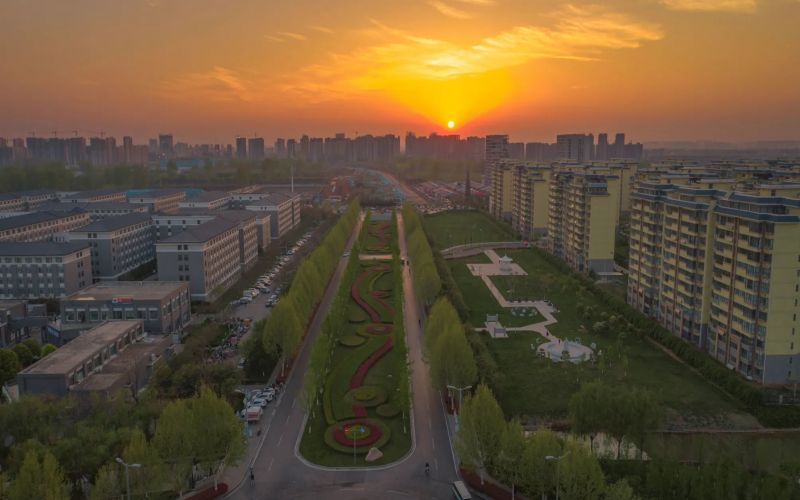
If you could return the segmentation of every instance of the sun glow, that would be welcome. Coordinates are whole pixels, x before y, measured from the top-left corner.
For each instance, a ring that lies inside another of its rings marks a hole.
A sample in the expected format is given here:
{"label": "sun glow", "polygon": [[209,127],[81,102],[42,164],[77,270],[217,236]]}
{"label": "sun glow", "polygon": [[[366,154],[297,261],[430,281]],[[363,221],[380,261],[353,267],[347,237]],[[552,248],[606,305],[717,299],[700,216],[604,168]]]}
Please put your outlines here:
{"label": "sun glow", "polygon": [[450,129],[454,129],[455,125],[455,122],[452,120],[451,120],[447,122],[447,127]]}

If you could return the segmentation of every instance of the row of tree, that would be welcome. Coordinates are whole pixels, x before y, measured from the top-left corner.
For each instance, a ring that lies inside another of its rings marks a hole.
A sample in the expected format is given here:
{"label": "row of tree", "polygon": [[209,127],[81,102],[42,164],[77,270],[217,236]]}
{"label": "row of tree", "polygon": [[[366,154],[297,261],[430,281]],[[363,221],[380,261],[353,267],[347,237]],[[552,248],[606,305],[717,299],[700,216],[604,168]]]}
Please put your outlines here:
{"label": "row of tree", "polygon": [[402,209],[403,220],[405,229],[408,256],[410,261],[416,295],[426,304],[430,304],[437,296],[441,289],[441,281],[436,266],[433,254],[425,233],[420,216],[412,204],[406,202]]}
{"label": "row of tree", "polygon": [[273,309],[264,327],[261,340],[267,353],[280,353],[282,358],[282,375],[289,358],[294,355],[301,344],[305,329],[314,310],[324,294],[326,285],[336,268],[350,236],[358,221],[360,210],[359,201],[354,201],[327,234],[318,247],[302,263],[295,274],[288,292]]}
{"label": "row of tree", "polygon": [[[131,494],[142,496],[169,491],[179,493],[192,486],[194,478],[212,475],[223,463],[235,463],[244,453],[245,443],[241,425],[231,406],[209,388],[204,388],[192,398],[172,401],[164,406],[163,401],[146,401],[135,404],[125,397],[106,399],[79,400],[71,397],[56,401],[45,402],[38,398],[26,398],[17,403],[0,407],[0,421],[4,443],[13,443],[10,448],[3,448],[6,477],[0,476],[0,499],[5,487],[9,500],[44,498],[55,500],[67,499],[76,493],[95,499],[119,498],[124,492],[124,469],[115,461],[118,457],[128,464],[139,464],[130,470]],[[155,429],[149,439],[146,431]],[[94,477],[93,486],[87,480]]]}
{"label": "row of tree", "polygon": [[568,500],[624,500],[636,498],[632,489],[625,481],[607,484],[600,463],[594,455],[576,440],[561,438],[545,427],[527,434],[517,420],[506,422],[503,413],[492,392],[486,385],[482,384],[465,400],[461,413],[460,427],[455,444],[462,463],[478,472],[482,483],[488,474],[507,484],[514,493],[518,490],[531,497],[549,497],[558,493],[559,497]]}
{"label": "row of tree", "polygon": [[9,348],[0,348],[0,386],[14,379],[19,371],[56,350],[56,346],[48,343],[43,346],[36,340],[31,337]]}
{"label": "row of tree", "polygon": [[450,386],[461,388],[472,385],[477,381],[478,371],[473,352],[467,339],[463,325],[455,309],[446,296],[440,296],[433,305],[425,324],[424,335],[424,344],[431,369],[432,380],[435,387],[440,390],[445,390]]}

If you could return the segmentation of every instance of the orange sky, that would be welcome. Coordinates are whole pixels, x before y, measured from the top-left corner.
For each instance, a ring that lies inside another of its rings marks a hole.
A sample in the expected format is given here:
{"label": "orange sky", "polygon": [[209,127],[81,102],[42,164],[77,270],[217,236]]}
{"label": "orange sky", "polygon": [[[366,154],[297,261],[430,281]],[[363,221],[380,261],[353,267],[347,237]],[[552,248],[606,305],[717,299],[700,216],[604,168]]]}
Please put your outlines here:
{"label": "orange sky", "polygon": [[0,8],[0,61],[0,136],[67,134],[74,129],[87,136],[100,131],[119,136],[131,133],[139,143],[161,131],[191,142],[230,142],[234,135],[288,136],[368,133],[445,131],[449,119],[461,135],[504,132],[519,140],[552,140],[557,132],[626,132],[634,140],[712,139],[723,140],[800,139],[800,0],[613,0],[596,4],[529,0],[407,0],[403,2],[291,0],[5,0]]}

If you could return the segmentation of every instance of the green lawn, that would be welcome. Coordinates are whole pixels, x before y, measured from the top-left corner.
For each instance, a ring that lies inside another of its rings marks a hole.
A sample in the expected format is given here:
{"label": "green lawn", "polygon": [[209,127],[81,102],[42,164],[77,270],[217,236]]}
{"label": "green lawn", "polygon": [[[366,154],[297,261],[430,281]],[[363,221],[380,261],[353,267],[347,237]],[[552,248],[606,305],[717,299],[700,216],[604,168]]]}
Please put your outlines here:
{"label": "green lawn", "polygon": [[[536,333],[513,332],[509,339],[485,339],[501,370],[502,375],[493,388],[507,416],[561,418],[567,417],[569,399],[582,383],[599,379],[614,384],[647,388],[653,392],[668,409],[668,420],[710,422],[749,426],[754,420],[741,412],[737,404],[682,364],[669,357],[642,337],[628,337],[621,343],[614,332],[602,335],[589,332],[577,313],[575,292],[562,286],[565,276],[531,250],[515,250],[507,253],[529,273],[525,277],[493,277],[500,291],[515,298],[546,299],[554,303],[559,312],[555,315],[559,322],[549,327],[550,332],[561,338],[580,338],[584,344],[596,343],[597,351],[603,352],[610,365],[602,369],[587,363],[581,365],[557,364],[537,357],[530,347],[542,338]],[[455,279],[472,314],[470,321],[475,325],[482,323],[485,313],[498,310],[499,306],[479,278],[472,276],[465,266],[469,259],[449,261]],[[583,304],[600,307],[591,295]]]}
{"label": "green lawn", "polygon": [[[324,395],[311,413],[300,446],[300,452],[307,459],[316,464],[333,467],[372,466],[384,465],[398,460],[408,452],[411,446],[411,437],[408,425],[408,407],[404,413],[393,417],[380,417],[376,411],[377,406],[366,406],[368,418],[379,421],[388,426],[391,436],[388,443],[380,447],[384,457],[369,464],[364,462],[364,454],[359,450],[354,462],[353,454],[335,450],[324,442],[323,436],[329,425],[324,413],[324,401],[329,399],[334,420],[340,422],[353,418],[350,382],[360,365],[385,343],[389,335],[365,335],[366,342],[354,347],[349,347],[336,342],[331,361],[331,369],[327,377]],[[398,399],[399,384],[408,382],[398,377],[404,367],[405,360],[399,349],[392,349],[377,361],[368,371],[362,387],[374,387],[386,394],[386,402],[402,407]],[[392,272],[372,272],[360,283],[361,296],[380,313],[384,323],[391,323],[394,318],[374,298],[368,297],[371,291],[380,290],[390,294],[394,286]],[[348,322],[346,328],[336,333],[337,338],[355,335],[358,330],[371,323],[366,314],[350,296],[351,282],[344,282],[340,291],[348,297],[349,317],[362,320],[358,322]],[[380,264],[363,261],[359,268],[360,274]],[[385,300],[396,308],[396,314],[403,314],[400,308],[389,295]]]}
{"label": "green lawn", "polygon": [[479,242],[508,241],[516,239],[510,231],[508,227],[497,222],[484,212],[463,210],[453,210],[425,217],[425,225],[435,247],[441,249],[463,244]]}

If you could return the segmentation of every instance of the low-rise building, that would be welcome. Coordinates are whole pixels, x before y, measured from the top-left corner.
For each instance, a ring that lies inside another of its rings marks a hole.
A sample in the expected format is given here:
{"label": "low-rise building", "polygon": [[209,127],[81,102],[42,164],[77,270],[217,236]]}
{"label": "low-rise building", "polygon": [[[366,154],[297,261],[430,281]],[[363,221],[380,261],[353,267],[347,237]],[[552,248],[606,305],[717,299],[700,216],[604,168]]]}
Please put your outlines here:
{"label": "low-rise building", "polygon": [[123,389],[136,395],[147,383],[159,362],[170,354],[172,342],[170,337],[150,337],[144,334],[142,320],[122,320],[103,323],[92,329],[21,371],[17,376],[17,380],[20,394],[65,396],[70,393],[86,394],[95,393],[108,396]]}
{"label": "low-rise building", "polygon": [[109,202],[126,202],[126,193],[127,192],[109,189],[100,189],[98,190],[83,191],[69,194],[61,198],[62,203],[86,203]]}
{"label": "low-rise building", "polygon": [[21,342],[28,338],[33,338],[43,343],[47,341],[43,334],[42,330],[47,324],[49,320],[45,304],[30,304],[24,300],[0,300],[0,348],[9,347]]}
{"label": "low-rise building", "polygon": [[178,189],[153,189],[142,193],[129,196],[128,201],[135,204],[142,204],[146,205],[151,213],[161,212],[168,213],[177,211],[181,202],[185,201],[186,197],[185,191]]}
{"label": "low-rise building", "polygon": [[179,208],[191,208],[213,210],[227,208],[232,199],[231,194],[221,191],[205,191],[194,196],[188,197],[183,201],[179,203]]}
{"label": "low-rise building", "polygon": [[[251,201],[247,201],[245,205],[246,210],[258,212],[264,212],[270,215],[271,233],[271,239],[275,240],[280,238],[300,224],[300,196],[296,194],[289,194],[277,192],[270,193],[262,193],[258,199]],[[253,194],[240,195],[243,196],[253,196]]]}
{"label": "low-rise building", "polygon": [[77,242],[64,243],[48,242],[22,243],[16,242],[0,243],[0,298],[8,298],[19,299],[60,298],[75,292],[91,284],[92,280],[91,251],[88,244]]}
{"label": "low-rise building", "polygon": [[187,228],[181,233],[156,243],[158,275],[160,281],[180,281],[189,282],[192,300],[212,301],[234,283],[241,275],[242,270],[240,250],[240,223],[220,217],[196,226]]}
{"label": "low-rise building", "polygon": [[143,213],[133,213],[125,215],[110,217],[95,221],[83,227],[71,231],[62,235],[65,241],[83,242],[91,246],[92,254],[92,266],[93,276],[95,280],[115,279],[141,266],[151,262],[155,259],[155,234],[150,215]]}
{"label": "low-rise building", "polygon": [[23,200],[18,195],[5,193],[7,194],[0,194],[0,212],[15,212],[23,210],[25,205]]}
{"label": "low-rise building", "polygon": [[144,321],[144,332],[151,334],[165,334],[180,333],[191,320],[189,282],[172,282],[148,281],[146,282],[112,282],[98,283],[72,294],[61,300],[61,320],[63,330],[85,330],[108,320],[137,319]]}
{"label": "low-rise building", "polygon": [[72,211],[60,212],[51,211],[45,212],[37,212],[0,219],[0,242],[31,242],[51,240],[55,234],[69,231],[90,223],[90,215],[86,212],[76,209]]}
{"label": "low-rise building", "polygon": [[43,189],[32,190],[16,193],[24,202],[26,210],[31,211],[37,210],[43,204],[57,199],[57,194],[55,191]]}

